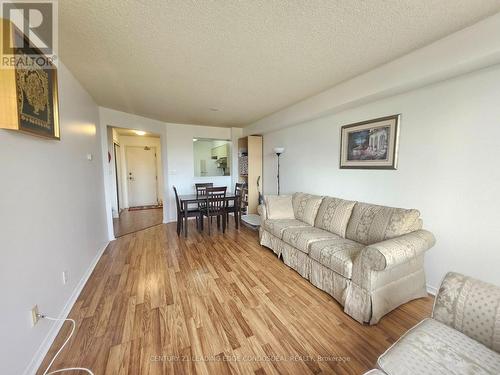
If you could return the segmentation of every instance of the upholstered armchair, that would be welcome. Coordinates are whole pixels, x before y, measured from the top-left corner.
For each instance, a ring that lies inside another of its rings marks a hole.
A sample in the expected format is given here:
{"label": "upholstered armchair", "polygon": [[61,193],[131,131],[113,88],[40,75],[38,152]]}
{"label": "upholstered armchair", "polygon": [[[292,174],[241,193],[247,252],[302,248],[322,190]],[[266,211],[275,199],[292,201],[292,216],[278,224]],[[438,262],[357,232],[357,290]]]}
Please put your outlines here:
{"label": "upholstered armchair", "polygon": [[407,332],[378,359],[377,364],[378,370],[372,370],[365,374],[376,375],[388,374],[395,375],[412,374],[427,375],[452,374],[456,375],[475,374],[500,374],[500,287],[471,278],[457,273],[449,272],[444,279],[435,300],[432,317],[425,319]]}

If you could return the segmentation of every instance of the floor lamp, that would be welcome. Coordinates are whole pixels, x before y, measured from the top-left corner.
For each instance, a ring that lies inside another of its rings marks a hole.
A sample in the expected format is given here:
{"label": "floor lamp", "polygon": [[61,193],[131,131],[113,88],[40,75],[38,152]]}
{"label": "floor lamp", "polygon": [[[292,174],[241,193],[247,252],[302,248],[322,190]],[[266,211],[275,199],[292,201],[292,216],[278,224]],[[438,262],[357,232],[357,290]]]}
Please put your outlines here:
{"label": "floor lamp", "polygon": [[276,147],[275,149],[274,147],[274,152],[275,152],[278,158],[278,163],[277,180],[277,192],[279,196],[280,194],[280,156],[284,151],[285,149],[282,147]]}

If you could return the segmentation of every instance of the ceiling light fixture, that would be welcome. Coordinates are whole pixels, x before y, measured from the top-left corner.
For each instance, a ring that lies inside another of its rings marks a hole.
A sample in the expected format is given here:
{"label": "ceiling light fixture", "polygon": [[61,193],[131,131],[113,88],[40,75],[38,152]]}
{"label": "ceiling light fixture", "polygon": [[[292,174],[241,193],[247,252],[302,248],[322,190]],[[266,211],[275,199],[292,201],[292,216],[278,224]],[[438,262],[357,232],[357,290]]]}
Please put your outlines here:
{"label": "ceiling light fixture", "polygon": [[194,137],[193,142],[197,142],[199,140],[195,138]]}
{"label": "ceiling light fixture", "polygon": [[210,111],[216,112],[220,110],[217,108],[210,108],[209,107]]}
{"label": "ceiling light fixture", "polygon": [[146,132],[141,130],[134,130],[134,132],[136,135],[143,136],[147,133]]}

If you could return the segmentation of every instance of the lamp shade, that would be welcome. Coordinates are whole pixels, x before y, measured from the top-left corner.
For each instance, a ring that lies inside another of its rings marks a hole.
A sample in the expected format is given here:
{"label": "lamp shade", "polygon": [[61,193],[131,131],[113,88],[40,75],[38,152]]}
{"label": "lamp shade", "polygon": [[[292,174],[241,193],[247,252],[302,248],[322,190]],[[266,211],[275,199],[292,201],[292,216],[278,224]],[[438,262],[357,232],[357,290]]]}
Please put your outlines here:
{"label": "lamp shade", "polygon": [[283,147],[275,147],[274,150],[275,153],[278,154],[282,154],[284,152],[285,148]]}

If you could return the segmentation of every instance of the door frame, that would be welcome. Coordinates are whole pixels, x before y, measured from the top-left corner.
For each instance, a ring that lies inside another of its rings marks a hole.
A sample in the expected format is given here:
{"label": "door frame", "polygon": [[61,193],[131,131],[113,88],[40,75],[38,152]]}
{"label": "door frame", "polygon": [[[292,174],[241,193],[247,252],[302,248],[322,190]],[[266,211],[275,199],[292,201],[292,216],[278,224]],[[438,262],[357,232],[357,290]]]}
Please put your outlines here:
{"label": "door frame", "polygon": [[124,149],[125,157],[125,162],[126,166],[125,170],[127,183],[126,185],[127,191],[127,196],[128,206],[131,207],[133,206],[130,204],[131,200],[129,176],[129,163],[127,150],[131,148],[138,148],[143,150],[147,147],[154,151],[154,156],[155,178],[155,187],[156,203],[159,204],[158,169],[158,161],[157,148],[154,146],[144,146],[126,145]]}
{"label": "door frame", "polygon": [[121,147],[119,143],[113,141],[114,164],[115,162],[115,175],[116,187],[117,203],[118,215],[119,215],[122,208],[121,205],[120,197],[120,193],[124,193],[122,192],[121,179],[121,173],[118,172],[122,172],[123,166],[120,159],[120,171],[118,169],[118,158],[121,158],[121,156],[120,152],[117,152],[117,146],[121,151]]}

